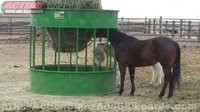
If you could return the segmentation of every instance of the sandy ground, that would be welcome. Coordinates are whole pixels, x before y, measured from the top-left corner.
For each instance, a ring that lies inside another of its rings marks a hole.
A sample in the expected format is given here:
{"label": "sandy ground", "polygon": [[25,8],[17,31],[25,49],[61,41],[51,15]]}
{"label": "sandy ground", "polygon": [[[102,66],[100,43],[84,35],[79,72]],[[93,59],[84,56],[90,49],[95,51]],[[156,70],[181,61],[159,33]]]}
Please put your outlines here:
{"label": "sandy ground", "polygon": [[[171,100],[166,99],[167,93],[163,99],[158,99],[159,92],[161,91],[161,86],[147,86],[151,79],[151,67],[137,68],[136,73],[136,80],[135,78],[136,89],[135,96],[129,96],[130,88],[130,83],[129,79],[128,74],[126,75],[125,90],[122,96],[118,96],[114,94],[102,96],[55,96],[39,94],[32,93],[28,91],[29,83],[29,43],[24,41],[17,40],[17,41],[5,40],[0,42],[0,83],[0,112],[68,112],[72,111],[81,112],[95,112],[93,111],[102,112],[100,111],[114,112],[118,111],[123,112],[157,112],[172,112],[176,111],[185,112],[191,111],[192,112],[199,112],[200,110],[200,47],[192,45],[194,43],[182,43],[181,52],[182,50],[181,68],[182,66],[182,76],[181,89],[176,91],[175,95]],[[48,48],[48,52],[52,50],[51,48]]]}

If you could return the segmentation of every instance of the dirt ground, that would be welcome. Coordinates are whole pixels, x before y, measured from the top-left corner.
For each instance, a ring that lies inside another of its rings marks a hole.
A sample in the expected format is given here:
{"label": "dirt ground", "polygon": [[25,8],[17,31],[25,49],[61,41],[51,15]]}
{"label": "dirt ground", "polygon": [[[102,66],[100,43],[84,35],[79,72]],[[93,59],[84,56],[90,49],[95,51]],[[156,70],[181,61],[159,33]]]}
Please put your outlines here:
{"label": "dirt ground", "polygon": [[130,88],[130,83],[129,78],[127,73],[126,77],[125,86],[125,91],[122,96],[118,96],[114,94],[102,96],[65,96],[47,95],[32,93],[28,91],[29,83],[29,45],[28,41],[20,41],[22,40],[11,41],[11,39],[0,41],[0,95],[0,112],[68,112],[72,111],[79,112],[100,112],[105,111],[110,112],[114,112],[118,111],[123,112],[174,112],[200,112],[200,50],[199,43],[195,43],[196,45],[192,43],[180,43],[182,53],[181,57],[182,78],[181,85],[181,89],[175,91],[175,96],[169,100],[166,98],[168,91],[166,91],[166,95],[161,99],[157,98],[161,90],[161,85],[157,86],[147,86],[151,80],[151,76],[152,72],[151,67],[137,68],[136,71],[136,80],[135,78],[136,89],[135,96],[129,96]]}

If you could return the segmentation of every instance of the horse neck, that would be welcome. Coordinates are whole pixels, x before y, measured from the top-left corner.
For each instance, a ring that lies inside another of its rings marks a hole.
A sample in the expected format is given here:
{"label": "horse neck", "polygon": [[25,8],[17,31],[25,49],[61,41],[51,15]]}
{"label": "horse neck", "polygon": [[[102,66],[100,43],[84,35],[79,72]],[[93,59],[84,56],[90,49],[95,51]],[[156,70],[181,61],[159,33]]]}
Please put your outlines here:
{"label": "horse neck", "polygon": [[133,41],[138,40],[134,37],[131,37],[120,31],[113,29],[111,29],[109,33],[110,37],[109,40],[111,44],[114,48],[118,46],[120,46],[118,45],[122,42],[125,43],[129,41]]}

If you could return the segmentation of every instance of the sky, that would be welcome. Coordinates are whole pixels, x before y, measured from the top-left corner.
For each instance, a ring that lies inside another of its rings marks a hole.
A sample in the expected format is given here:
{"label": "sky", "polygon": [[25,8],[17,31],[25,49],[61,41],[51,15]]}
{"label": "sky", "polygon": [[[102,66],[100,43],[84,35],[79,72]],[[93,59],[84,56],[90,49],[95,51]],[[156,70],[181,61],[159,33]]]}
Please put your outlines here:
{"label": "sky", "polygon": [[141,17],[160,17],[160,16],[168,18],[190,18],[199,19],[200,17],[200,0],[102,0],[103,8],[106,9],[112,9],[119,10],[119,17],[132,17],[136,18]]}
{"label": "sky", "polygon": [[[183,18],[200,19],[200,8],[199,3],[200,5],[200,0],[101,0],[104,9],[118,10],[119,12],[119,13],[118,17],[122,17],[139,18],[149,17],[150,18],[158,18],[161,16],[164,18]],[[0,0],[0,5],[3,1],[5,0]],[[10,1],[12,0],[8,0]]]}

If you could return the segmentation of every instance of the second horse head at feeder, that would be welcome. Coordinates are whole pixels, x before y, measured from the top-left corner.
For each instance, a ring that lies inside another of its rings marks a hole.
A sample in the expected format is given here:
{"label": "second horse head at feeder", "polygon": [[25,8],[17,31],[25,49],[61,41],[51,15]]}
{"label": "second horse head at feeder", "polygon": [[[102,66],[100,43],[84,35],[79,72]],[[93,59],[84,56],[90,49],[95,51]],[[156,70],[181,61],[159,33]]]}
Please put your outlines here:
{"label": "second horse head at feeder", "polygon": [[105,60],[105,52],[103,48],[104,48],[104,44],[102,43],[101,43],[97,44],[97,45],[94,52],[94,54],[96,50],[95,60],[95,64],[99,67],[101,67],[101,63]]}
{"label": "second horse head at feeder", "polygon": [[107,59],[109,55],[110,59],[114,57],[114,50],[112,46],[111,47],[110,42],[106,43],[98,43],[95,49],[96,53],[95,58],[95,64],[99,66],[101,66],[101,65],[105,60],[107,56]]}

